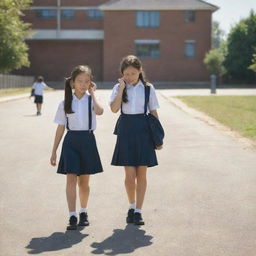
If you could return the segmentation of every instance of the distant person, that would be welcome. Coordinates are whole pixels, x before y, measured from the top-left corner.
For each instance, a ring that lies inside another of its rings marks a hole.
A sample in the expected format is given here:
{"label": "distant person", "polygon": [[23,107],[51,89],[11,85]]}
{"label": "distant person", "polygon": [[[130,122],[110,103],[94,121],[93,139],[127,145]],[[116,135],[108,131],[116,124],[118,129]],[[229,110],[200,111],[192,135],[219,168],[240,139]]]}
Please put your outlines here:
{"label": "distant person", "polygon": [[[147,168],[158,165],[155,149],[161,149],[163,146],[155,147],[151,138],[146,114],[149,112],[157,118],[158,118],[157,110],[159,105],[154,86],[146,81],[143,74],[142,63],[136,56],[130,55],[123,58],[120,65],[121,78],[118,79],[118,83],[114,87],[110,99],[110,105],[112,112],[116,113],[120,110],[121,114],[117,122],[114,133],[117,137],[115,148],[111,164],[117,166],[124,166],[125,172],[125,185],[128,198],[130,204],[126,219],[126,223],[133,223],[136,225],[144,225],[144,221],[142,217],[142,207],[147,185]],[[145,98],[146,90],[149,91],[149,102],[146,104]]]}
{"label": "distant person", "polygon": [[[58,125],[56,133],[50,161],[51,165],[55,166],[57,157],[56,152],[65,130],[66,125],[67,131],[64,139],[60,158],[58,166],[57,173],[66,175],[66,194],[69,211],[69,223],[66,230],[76,230],[78,226],[89,226],[87,210],[87,206],[89,195],[89,181],[90,175],[103,172],[102,166],[96,143],[95,137],[93,132],[96,128],[96,115],[103,115],[103,109],[96,97],[96,84],[92,80],[92,70],[87,66],[77,66],[72,72],[70,77],[66,79],[65,86],[65,99],[59,105],[54,121]],[[81,209],[79,213],[79,224],[77,219],[76,204],[76,188],[78,184]]]}
{"label": "distant person", "polygon": [[43,102],[43,91],[47,86],[44,81],[44,78],[41,76],[39,76],[34,84],[33,84],[31,92],[30,99],[33,95],[35,97],[34,100],[35,105],[36,103],[37,113],[35,114],[40,115],[41,115],[41,111]]}

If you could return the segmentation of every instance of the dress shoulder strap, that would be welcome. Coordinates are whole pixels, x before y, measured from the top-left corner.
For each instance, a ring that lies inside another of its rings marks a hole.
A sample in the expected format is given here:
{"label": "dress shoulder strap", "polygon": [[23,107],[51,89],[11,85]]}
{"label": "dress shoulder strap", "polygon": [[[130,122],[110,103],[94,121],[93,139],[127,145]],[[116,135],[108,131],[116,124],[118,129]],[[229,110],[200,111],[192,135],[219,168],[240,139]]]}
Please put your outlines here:
{"label": "dress shoulder strap", "polygon": [[144,110],[144,114],[148,113],[147,112],[147,107],[149,102],[150,90],[150,86],[146,86],[145,84],[145,99]]}
{"label": "dress shoulder strap", "polygon": [[[88,130],[91,131],[92,131],[92,100],[91,95],[89,95],[88,100],[88,122],[89,120],[88,125]],[[67,130],[69,130],[70,132],[68,117],[66,114],[67,122],[66,126]]]}
{"label": "dress shoulder strap", "polygon": [[91,95],[89,95],[88,102],[88,113],[89,127],[89,131],[93,130],[92,129],[92,109],[91,104],[92,106],[92,100]]}

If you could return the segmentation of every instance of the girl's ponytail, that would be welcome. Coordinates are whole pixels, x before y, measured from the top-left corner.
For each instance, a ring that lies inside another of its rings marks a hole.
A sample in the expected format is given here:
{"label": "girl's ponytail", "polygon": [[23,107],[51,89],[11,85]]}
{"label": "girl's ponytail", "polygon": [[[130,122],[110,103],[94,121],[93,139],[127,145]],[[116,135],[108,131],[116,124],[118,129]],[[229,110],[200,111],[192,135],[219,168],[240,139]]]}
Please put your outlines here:
{"label": "girl's ponytail", "polygon": [[65,92],[64,107],[65,113],[68,114],[73,113],[72,108],[72,98],[73,98],[72,94],[72,90],[70,82],[71,82],[71,77],[67,77],[69,78],[66,78],[65,85]]}
{"label": "girl's ponytail", "polygon": [[144,76],[143,71],[139,74],[139,79],[141,80],[144,85],[144,86],[148,86],[148,84]]}
{"label": "girl's ponytail", "polygon": [[122,97],[122,101],[125,103],[129,102],[128,101],[127,89],[125,85],[125,87],[123,91]]}

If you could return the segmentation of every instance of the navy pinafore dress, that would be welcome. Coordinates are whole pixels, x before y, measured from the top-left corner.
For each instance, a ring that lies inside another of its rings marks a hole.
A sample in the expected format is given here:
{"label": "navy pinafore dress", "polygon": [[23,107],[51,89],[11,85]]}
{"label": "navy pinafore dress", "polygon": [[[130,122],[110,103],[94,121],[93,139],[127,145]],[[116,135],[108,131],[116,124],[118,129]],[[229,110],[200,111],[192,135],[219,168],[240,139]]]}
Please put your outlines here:
{"label": "navy pinafore dress", "polygon": [[117,139],[111,164],[115,166],[143,166],[152,167],[158,165],[157,159],[153,142],[151,138],[150,133],[149,127],[147,119],[147,109],[149,93],[147,96],[146,93],[146,85],[145,87],[145,96],[144,113],[138,114],[124,114],[121,107],[121,114],[117,121],[114,132],[115,135],[117,135]]}
{"label": "navy pinafore dress", "polygon": [[89,130],[83,130],[79,131],[75,130],[70,130],[68,123],[68,116],[67,119],[67,132],[64,139],[61,152],[60,160],[58,166],[57,173],[64,174],[74,174],[78,175],[89,174],[94,174],[98,173],[103,172],[101,161],[99,155],[93,130],[91,130],[92,121],[91,104],[91,96],[89,96],[88,102]]}

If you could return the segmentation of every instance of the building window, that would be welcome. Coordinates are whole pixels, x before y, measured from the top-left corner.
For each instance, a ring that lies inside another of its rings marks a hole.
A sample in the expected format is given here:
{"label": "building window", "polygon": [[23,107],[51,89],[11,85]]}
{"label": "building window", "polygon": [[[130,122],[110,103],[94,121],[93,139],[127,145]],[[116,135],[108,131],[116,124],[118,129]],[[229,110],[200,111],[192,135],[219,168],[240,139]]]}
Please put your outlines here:
{"label": "building window", "polygon": [[135,40],[136,54],[136,56],[143,58],[159,58],[160,54],[160,41],[158,40]]}
{"label": "building window", "polygon": [[185,21],[186,23],[195,22],[196,18],[196,12],[191,10],[187,10],[189,11],[185,11]]}
{"label": "building window", "polygon": [[57,11],[53,9],[39,9],[41,10],[36,10],[36,15],[37,17],[45,19],[56,18],[57,14]]}
{"label": "building window", "polygon": [[75,14],[75,11],[70,9],[64,9],[66,10],[61,10],[61,18],[66,19],[70,19],[74,18]]}
{"label": "building window", "polygon": [[185,46],[184,51],[185,57],[190,58],[196,57],[195,56],[195,41],[191,40],[187,40],[186,42],[185,40]]}
{"label": "building window", "polygon": [[89,9],[87,12],[89,18],[94,19],[99,19],[103,18],[103,12],[101,10],[97,9]]}
{"label": "building window", "polygon": [[137,11],[136,16],[136,23],[137,27],[159,27],[160,25],[160,15],[159,11]]}

